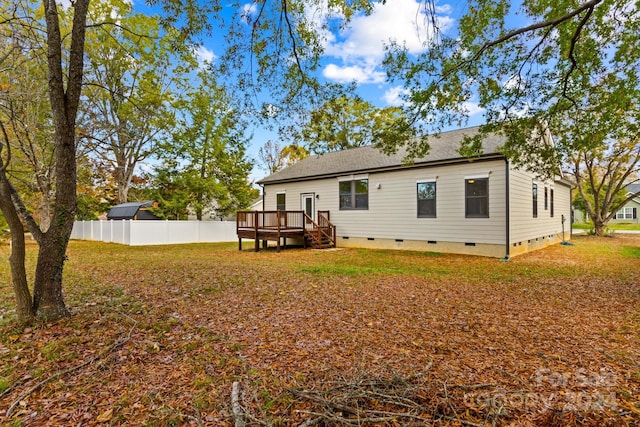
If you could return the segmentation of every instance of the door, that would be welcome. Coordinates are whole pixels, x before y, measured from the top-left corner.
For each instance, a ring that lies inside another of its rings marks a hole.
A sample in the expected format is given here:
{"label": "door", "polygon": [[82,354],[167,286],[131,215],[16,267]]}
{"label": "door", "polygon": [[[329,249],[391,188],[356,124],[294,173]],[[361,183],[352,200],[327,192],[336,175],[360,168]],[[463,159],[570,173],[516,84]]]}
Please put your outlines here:
{"label": "door", "polygon": [[[306,193],[301,195],[301,199],[302,209],[309,217],[315,220],[315,193]],[[310,223],[306,219],[305,227]]]}

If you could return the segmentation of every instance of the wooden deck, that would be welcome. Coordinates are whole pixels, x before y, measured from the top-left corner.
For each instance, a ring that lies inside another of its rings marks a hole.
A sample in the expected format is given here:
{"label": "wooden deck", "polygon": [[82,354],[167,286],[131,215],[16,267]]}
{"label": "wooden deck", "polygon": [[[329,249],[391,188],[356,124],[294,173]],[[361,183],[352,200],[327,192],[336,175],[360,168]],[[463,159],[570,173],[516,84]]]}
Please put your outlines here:
{"label": "wooden deck", "polygon": [[275,241],[278,253],[281,248],[286,248],[287,240],[292,238],[301,239],[305,248],[308,240],[313,247],[326,247],[335,246],[335,226],[328,221],[328,212],[318,214],[322,225],[319,225],[303,211],[238,211],[236,217],[236,228],[238,239],[239,250],[242,250],[242,239],[254,239],[255,251],[260,251],[260,241],[263,247],[267,247],[268,241]]}

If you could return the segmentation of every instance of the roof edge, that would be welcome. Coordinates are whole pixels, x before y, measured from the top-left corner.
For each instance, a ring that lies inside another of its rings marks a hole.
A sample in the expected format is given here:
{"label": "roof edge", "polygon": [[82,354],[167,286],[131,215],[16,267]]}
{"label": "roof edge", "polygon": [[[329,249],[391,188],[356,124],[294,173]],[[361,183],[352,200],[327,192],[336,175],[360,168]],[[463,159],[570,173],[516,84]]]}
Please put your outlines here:
{"label": "roof edge", "polygon": [[498,153],[493,153],[489,154],[484,154],[474,158],[463,157],[440,160],[390,166],[385,167],[356,169],[342,172],[313,175],[295,178],[289,178],[274,180],[266,180],[268,177],[255,182],[260,185],[278,184],[283,183],[309,181],[317,179],[324,179],[358,173],[365,173],[388,172],[403,170],[409,170],[423,167],[438,166],[443,166],[481,161],[502,160],[506,159],[505,155]]}

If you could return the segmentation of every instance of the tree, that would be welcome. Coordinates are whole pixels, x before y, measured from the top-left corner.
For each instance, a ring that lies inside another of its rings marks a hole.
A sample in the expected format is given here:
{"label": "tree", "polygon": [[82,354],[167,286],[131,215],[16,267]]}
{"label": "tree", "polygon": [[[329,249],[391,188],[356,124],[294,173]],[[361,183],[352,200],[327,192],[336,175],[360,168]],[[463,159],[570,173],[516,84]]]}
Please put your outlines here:
{"label": "tree", "polygon": [[261,166],[268,174],[272,174],[280,170],[284,167],[283,160],[281,153],[281,149],[279,143],[276,141],[269,140],[258,150],[258,158],[260,162]]}
{"label": "tree", "polygon": [[[318,154],[366,145],[371,145],[375,142],[379,132],[396,125],[404,119],[403,111],[397,107],[377,108],[370,103],[359,98],[353,98],[345,96],[340,96],[327,102],[319,108],[311,112],[308,122],[304,125],[299,135],[310,151]],[[397,137],[406,139],[410,137],[410,133]]]}
{"label": "tree", "polygon": [[247,206],[255,196],[248,178],[252,165],[245,155],[248,139],[245,135],[247,124],[238,109],[234,107],[234,102],[225,89],[219,86],[210,72],[205,69],[198,73],[200,85],[189,91],[184,99],[177,104],[184,116],[178,120],[170,142],[164,146],[164,156],[179,160],[174,173],[179,175],[183,187],[188,193],[189,206],[195,213],[198,220],[202,220],[204,211],[215,204],[218,212],[223,215]]}
{"label": "tree", "polygon": [[179,165],[177,160],[165,159],[162,165],[156,167],[150,181],[150,186],[149,190],[150,198],[158,202],[158,207],[152,209],[152,213],[162,219],[180,220],[184,220],[188,219],[188,212],[189,204],[191,200],[188,188],[181,174],[177,172]]}
{"label": "tree", "polygon": [[284,167],[287,167],[295,163],[300,160],[306,159],[309,155],[309,150],[301,145],[295,144],[290,144],[281,149],[280,155],[283,160]]}
{"label": "tree", "polygon": [[34,214],[42,231],[46,231],[49,226],[54,193],[55,175],[53,146],[50,142],[54,133],[53,124],[49,119],[50,106],[46,85],[46,63],[43,59],[40,45],[45,42],[40,38],[30,39],[28,29],[18,26],[2,26],[0,32],[4,41],[1,68],[13,71],[0,73],[0,116],[7,135],[6,148],[11,154],[11,163],[7,165],[7,173],[14,184],[23,196],[25,203]]}
{"label": "tree", "polygon": [[[4,2],[0,8],[0,24],[3,34],[24,34],[24,43],[14,46],[12,39],[3,39],[0,67],[7,66],[8,55],[18,48],[29,61],[45,61],[46,78],[43,84],[47,91],[50,111],[45,115],[53,130],[48,146],[53,157],[52,170],[55,177],[53,208],[50,213],[51,224],[44,232],[23,201],[25,194],[18,189],[9,173],[14,158],[10,148],[16,145],[13,139],[22,137],[11,131],[5,116],[0,117],[0,208],[10,228],[12,245],[9,261],[11,268],[18,320],[22,322],[30,322],[36,317],[43,319],[54,320],[69,314],[63,299],[62,284],[64,262],[77,206],[76,123],[84,74],[85,40],[87,28],[97,29],[105,22],[99,21],[87,21],[89,0],[76,0],[67,8],[61,10],[54,0],[43,0],[41,8],[30,2]],[[184,12],[182,32],[183,40],[188,40],[192,30],[202,29],[198,15],[193,13],[198,8],[192,0],[181,1],[180,13],[175,8],[173,18]],[[38,253],[33,284],[33,295],[30,290],[25,267],[25,249],[24,228],[29,230],[38,245]],[[112,26],[117,18],[110,17]]]}
{"label": "tree", "polygon": [[174,33],[170,31],[162,35],[159,18],[132,13],[132,3],[124,1],[111,0],[94,3],[90,11],[94,19],[117,16],[117,21],[100,27],[88,35],[86,50],[88,58],[83,122],[85,135],[104,163],[111,165],[117,187],[117,203],[128,202],[128,191],[137,165],[155,153],[160,135],[168,129],[173,121],[170,103],[175,97],[174,91],[178,89],[194,61],[187,53],[175,50]]}
{"label": "tree", "polygon": [[309,152],[305,147],[295,144],[289,144],[281,149],[279,143],[269,140],[258,150],[258,157],[262,167],[267,173],[272,174],[292,164],[309,156]]}
{"label": "tree", "polygon": [[[70,33],[62,34],[58,7],[54,1],[44,1],[43,28],[37,28],[46,34],[46,52],[48,76],[48,92],[51,111],[50,119],[54,129],[53,139],[54,167],[56,182],[54,194],[55,198],[51,224],[46,231],[42,231],[26,207],[7,173],[7,168],[11,161],[10,137],[4,124],[2,128],[3,155],[0,167],[0,207],[11,229],[12,247],[10,263],[17,305],[18,320],[29,321],[35,316],[47,319],[56,319],[68,315],[62,293],[62,269],[76,209],[76,157],[75,124],[81,91],[84,59],[84,46],[88,0],[77,0],[73,5],[73,18]],[[24,262],[25,252],[23,222],[35,239],[39,247],[32,298],[28,284]],[[19,5],[3,6],[0,22],[5,26],[22,26],[21,17],[37,15],[31,5]],[[30,27],[40,23],[26,20]]]}
{"label": "tree", "polygon": [[[569,132],[560,137],[560,144],[569,144],[569,147],[562,147],[562,151],[568,152],[565,166],[577,184],[579,199],[583,208],[593,223],[595,235],[603,235],[609,221],[614,218],[618,210],[638,194],[627,194],[626,187],[630,184],[640,181],[640,140],[637,119],[628,119],[628,115],[638,116],[636,111],[628,110],[612,115],[602,114],[597,100],[593,99],[591,108],[576,117],[565,117],[565,129]],[[626,92],[617,96],[624,98],[630,93]],[[594,98],[598,96],[594,92]]]}

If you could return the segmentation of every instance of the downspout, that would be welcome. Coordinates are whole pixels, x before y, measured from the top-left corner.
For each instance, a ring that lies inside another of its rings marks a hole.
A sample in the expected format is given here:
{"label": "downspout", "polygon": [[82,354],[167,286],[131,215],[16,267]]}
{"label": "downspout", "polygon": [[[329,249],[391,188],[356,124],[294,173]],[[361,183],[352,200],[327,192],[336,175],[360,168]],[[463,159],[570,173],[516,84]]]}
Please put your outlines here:
{"label": "downspout", "polygon": [[262,210],[264,213],[265,209],[265,189],[263,184],[259,184],[262,190]]}
{"label": "downspout", "polygon": [[505,262],[509,261],[510,257],[510,185],[509,174],[510,170],[509,166],[509,162],[507,158],[505,158],[505,217],[506,221],[505,226],[505,257],[499,260]]}
{"label": "downspout", "polygon": [[573,240],[573,229],[574,215],[572,203],[573,197],[573,192],[574,188],[570,186],[569,199],[569,204],[570,210],[569,208],[569,213],[570,219],[569,217],[570,235],[570,240]]}

